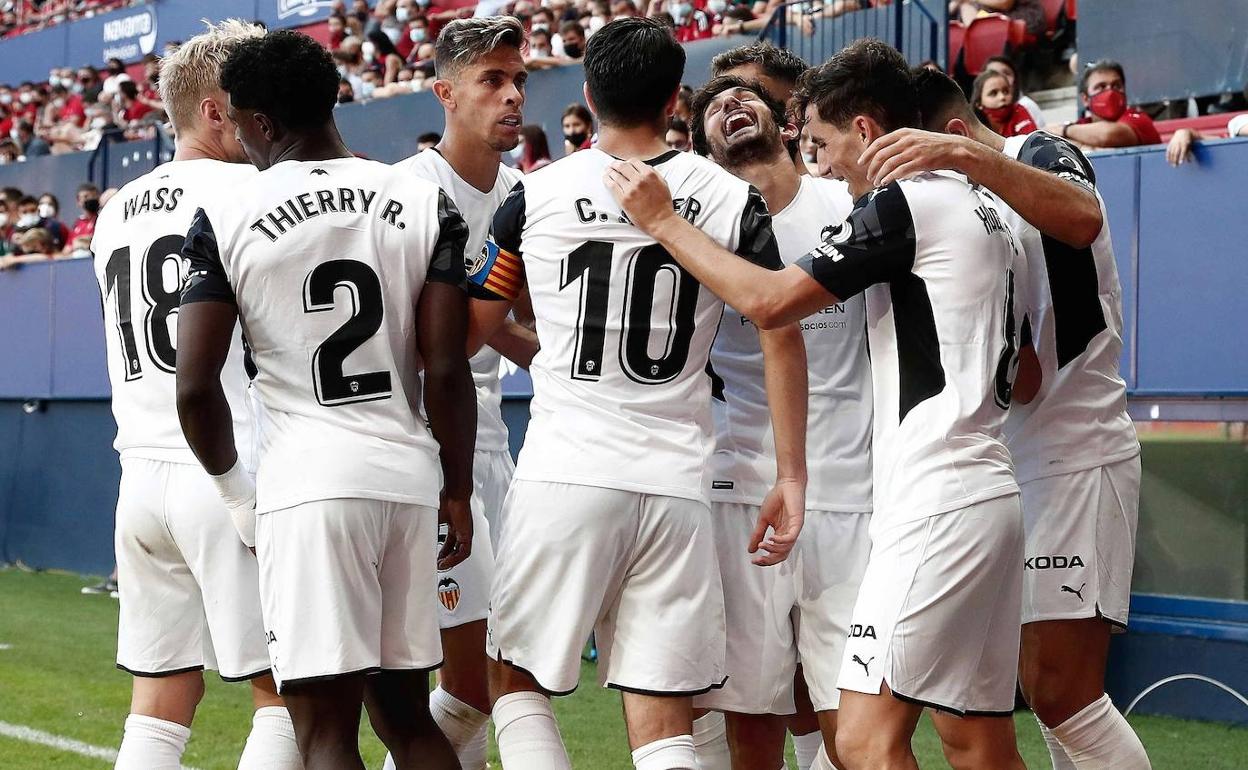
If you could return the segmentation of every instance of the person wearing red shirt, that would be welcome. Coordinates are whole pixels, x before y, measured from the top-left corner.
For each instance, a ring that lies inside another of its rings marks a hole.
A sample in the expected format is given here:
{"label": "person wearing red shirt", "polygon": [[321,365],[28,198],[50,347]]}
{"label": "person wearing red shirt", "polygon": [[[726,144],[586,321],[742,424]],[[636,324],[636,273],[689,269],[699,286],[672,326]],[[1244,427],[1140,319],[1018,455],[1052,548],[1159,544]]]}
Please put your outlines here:
{"label": "person wearing red shirt", "polygon": [[121,116],[125,124],[130,124],[140,120],[154,109],[139,97],[138,86],[132,81],[123,81],[119,87],[122,107]]}
{"label": "person wearing red shirt", "polygon": [[83,212],[75,222],[69,234],[65,248],[64,253],[68,254],[73,253],[81,238],[88,246],[93,236],[100,207],[100,191],[94,184],[84,183],[77,189],[77,204]]}
{"label": "person wearing red shirt", "polygon": [[1101,60],[1088,65],[1080,80],[1080,99],[1089,114],[1077,122],[1065,124],[1059,134],[1088,149],[1097,149],[1146,145],[1163,143],[1151,118],[1140,110],[1128,107],[1125,88],[1125,75],[1121,64],[1108,60]]}
{"label": "person wearing red shirt", "polygon": [[666,7],[676,24],[675,33],[679,42],[684,43],[708,38],[713,35],[713,26],[710,15],[706,12],[694,6],[691,0],[676,0]]}
{"label": "person wearing red shirt", "polygon": [[1003,137],[1009,137],[1028,134],[1036,130],[1037,126],[1027,110],[1015,101],[1013,87],[1009,79],[1001,73],[986,69],[974,81],[971,103],[984,124]]}

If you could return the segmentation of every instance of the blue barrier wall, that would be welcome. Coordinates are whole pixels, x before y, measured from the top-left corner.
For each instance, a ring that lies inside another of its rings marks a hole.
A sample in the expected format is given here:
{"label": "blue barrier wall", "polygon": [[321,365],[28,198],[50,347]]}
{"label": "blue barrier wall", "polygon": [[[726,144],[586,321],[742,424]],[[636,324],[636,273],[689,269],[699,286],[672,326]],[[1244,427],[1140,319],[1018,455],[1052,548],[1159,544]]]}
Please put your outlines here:
{"label": "blue barrier wall", "polygon": [[1133,104],[1242,90],[1248,82],[1248,5],[1241,0],[1199,0],[1179,4],[1171,0],[1078,0],[1078,39],[1080,64],[1106,58],[1120,61],[1126,70],[1128,91]]}
{"label": "blue barrier wall", "polygon": [[213,19],[235,18],[264,21],[270,28],[302,26],[320,21],[328,16],[333,0],[213,0],[210,4],[199,0],[159,0],[143,6],[127,8],[60,25],[0,42],[0,55],[6,63],[0,81],[14,84],[26,80],[41,82],[46,80],[50,69],[65,66],[100,65],[113,56],[131,63],[150,53],[159,53],[167,42],[189,38],[204,28],[200,20],[210,15]]}

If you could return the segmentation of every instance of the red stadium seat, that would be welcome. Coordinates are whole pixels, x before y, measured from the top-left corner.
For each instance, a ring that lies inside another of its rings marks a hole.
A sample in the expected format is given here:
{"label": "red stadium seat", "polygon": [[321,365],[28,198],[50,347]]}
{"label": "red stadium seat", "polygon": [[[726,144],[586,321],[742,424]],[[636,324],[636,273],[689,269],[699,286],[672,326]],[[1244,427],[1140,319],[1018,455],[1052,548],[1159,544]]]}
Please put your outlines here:
{"label": "red stadium seat", "polygon": [[1066,8],[1066,18],[1073,21],[1077,19],[1077,0],[1066,0],[1065,4]]}
{"label": "red stadium seat", "polygon": [[952,73],[959,56],[963,50],[966,33],[966,27],[961,23],[957,21],[953,21],[949,23],[948,36],[948,53],[949,71]]}
{"label": "red stadium seat", "polygon": [[1008,42],[1011,49],[1016,49],[1034,46],[1037,42],[1035,36],[1028,33],[1026,27],[1026,22],[1021,19],[1011,19],[1009,27]]}
{"label": "red stadium seat", "polygon": [[1046,28],[1047,32],[1050,37],[1056,32],[1063,8],[1067,5],[1067,0],[1041,0],[1045,15]]}
{"label": "red stadium seat", "polygon": [[1204,115],[1194,118],[1185,118],[1155,121],[1155,126],[1163,142],[1168,142],[1177,131],[1184,128],[1196,130],[1207,139],[1228,138],[1227,129],[1229,121],[1238,115],[1248,114],[1247,112]]}
{"label": "red stadium seat", "polygon": [[1010,42],[1011,30],[1011,19],[1001,14],[995,14],[975,18],[966,29],[964,45],[964,65],[968,74],[977,75],[983,71],[986,62],[990,57],[1003,54]]}

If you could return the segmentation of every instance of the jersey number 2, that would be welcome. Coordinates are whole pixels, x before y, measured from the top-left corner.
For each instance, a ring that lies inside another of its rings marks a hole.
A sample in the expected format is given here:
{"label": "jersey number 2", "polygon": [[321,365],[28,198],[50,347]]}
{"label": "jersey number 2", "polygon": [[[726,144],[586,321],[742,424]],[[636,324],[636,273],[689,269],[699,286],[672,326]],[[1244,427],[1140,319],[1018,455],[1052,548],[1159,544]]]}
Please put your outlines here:
{"label": "jersey number 2", "polygon": [[[694,328],[699,286],[696,280],[682,269],[661,246],[654,244],[637,251],[628,265],[619,356],[624,373],[633,381],[649,385],[666,383],[678,376],[686,364]],[[607,242],[588,241],[571,252],[565,262],[560,289],[565,289],[578,279],[582,281],[576,341],[571,375],[573,379],[595,381],[600,378],[605,350],[607,316],[610,297],[610,275],[613,245]],[[669,312],[669,329],[665,349],[657,358],[650,355],[651,321],[657,283],[664,274],[673,282],[673,298]]]}
{"label": "jersey number 2", "polygon": [[[172,258],[177,265],[181,264],[179,255],[185,238],[179,235],[166,235],[155,240],[146,251],[141,268],[141,289],[148,308],[144,320],[144,336],[149,358],[158,369],[170,373],[176,370],[176,350],[169,322],[169,316],[176,313],[179,307],[181,270],[177,270],[175,286],[172,290],[166,289],[166,268]],[[130,246],[115,249],[105,264],[105,297],[113,293],[117,310],[116,327],[120,335],[126,370],[125,375],[126,382],[142,377],[142,368],[132,323]]]}
{"label": "jersey number 2", "polygon": [[329,311],[336,306],[335,293],[338,288],[348,289],[352,305],[352,316],[316,349],[312,364],[313,383],[318,402],[325,407],[390,398],[392,390],[390,371],[378,371],[344,375],[344,360],[378,331],[383,319],[382,288],[376,273],[367,264],[355,260],[339,259],[320,264],[308,274],[304,287],[304,312],[309,313]]}

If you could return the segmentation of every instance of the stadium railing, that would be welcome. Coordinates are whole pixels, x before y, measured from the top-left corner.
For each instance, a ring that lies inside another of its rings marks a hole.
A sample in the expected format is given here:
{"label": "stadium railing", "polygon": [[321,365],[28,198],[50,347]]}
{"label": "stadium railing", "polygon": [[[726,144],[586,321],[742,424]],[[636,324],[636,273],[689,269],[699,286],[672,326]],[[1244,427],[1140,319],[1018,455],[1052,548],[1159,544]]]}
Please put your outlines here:
{"label": "stadium railing", "polygon": [[779,47],[789,49],[811,64],[820,63],[853,41],[865,37],[876,37],[892,45],[904,54],[909,62],[916,65],[929,59],[948,65],[948,7],[942,0],[900,0],[832,17],[822,16],[825,3],[821,0],[794,0],[775,7],[759,37]]}

